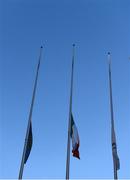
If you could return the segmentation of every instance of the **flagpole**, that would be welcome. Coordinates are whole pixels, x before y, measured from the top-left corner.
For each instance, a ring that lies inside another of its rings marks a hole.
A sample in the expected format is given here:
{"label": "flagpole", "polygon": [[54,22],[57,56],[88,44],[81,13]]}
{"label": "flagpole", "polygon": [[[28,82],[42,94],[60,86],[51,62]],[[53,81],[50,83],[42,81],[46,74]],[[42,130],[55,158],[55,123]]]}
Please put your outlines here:
{"label": "flagpole", "polygon": [[[113,104],[112,91],[112,87],[111,72],[111,64],[110,53],[108,53],[109,68],[109,80],[110,94],[110,103],[111,117],[111,137],[113,141],[113,138],[115,142],[116,140],[116,139],[114,127],[114,119]],[[117,172],[117,168],[115,162],[114,155],[113,157],[113,163],[114,175],[114,179],[117,180],[118,178]],[[113,147],[113,142],[112,145]]]}
{"label": "flagpole", "polygon": [[30,111],[29,115],[27,128],[25,140],[23,151],[21,163],[19,174],[19,175],[18,179],[21,180],[23,175],[24,165],[24,163],[26,151],[28,139],[29,134],[30,124],[32,120],[32,115],[34,103],[36,91],[38,78],[39,70],[41,61],[42,49],[43,47],[41,46],[40,50],[40,54],[37,67],[36,76],[34,86],[32,97],[31,105],[30,107]]}
{"label": "flagpole", "polygon": [[67,148],[67,152],[66,167],[66,180],[69,180],[69,176],[70,164],[70,133],[71,123],[71,119],[72,105],[72,101],[73,87],[73,78],[74,64],[74,56],[75,44],[73,44],[73,48],[72,63],[72,67],[71,76],[71,80],[70,95],[70,101],[69,110],[69,114],[68,129],[68,137]]}

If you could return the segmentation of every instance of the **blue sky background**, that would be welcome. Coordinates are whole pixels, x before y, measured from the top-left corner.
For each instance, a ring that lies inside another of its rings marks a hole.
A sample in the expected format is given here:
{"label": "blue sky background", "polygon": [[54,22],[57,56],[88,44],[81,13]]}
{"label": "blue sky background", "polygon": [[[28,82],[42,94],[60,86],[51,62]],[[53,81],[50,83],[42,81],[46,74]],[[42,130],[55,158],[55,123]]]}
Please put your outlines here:
{"label": "blue sky background", "polygon": [[73,103],[73,110],[74,118],[78,128],[81,143],[80,150],[81,161],[71,157],[70,168],[70,178],[113,178],[113,167],[111,147],[110,120],[108,74],[108,68],[107,53],[109,50],[112,54],[112,71],[113,93],[115,120],[115,126],[117,138],[118,152],[120,158],[121,168],[119,171],[119,178],[130,178],[130,61],[128,58],[130,55],[130,0],[26,0],[0,0],[0,6],[0,82],[0,148],[0,178],[17,178],[19,170],[23,148],[33,87],[40,46],[44,47],[38,83],[35,105],[33,113],[33,147],[29,158],[24,170],[24,178],[65,178],[66,157],[67,135],[69,104],[70,83],[72,48],[72,43],[76,44]]}

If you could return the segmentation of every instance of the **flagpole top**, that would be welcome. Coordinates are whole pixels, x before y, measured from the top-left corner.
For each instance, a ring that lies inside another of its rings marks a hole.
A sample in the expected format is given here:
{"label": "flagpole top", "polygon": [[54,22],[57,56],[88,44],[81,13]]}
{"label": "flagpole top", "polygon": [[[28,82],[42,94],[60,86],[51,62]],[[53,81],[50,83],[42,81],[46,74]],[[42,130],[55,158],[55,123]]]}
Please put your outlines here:
{"label": "flagpole top", "polygon": [[111,54],[112,53],[108,52],[108,61],[110,67],[111,65]]}
{"label": "flagpole top", "polygon": [[43,47],[44,46],[41,46],[41,50]]}
{"label": "flagpole top", "polygon": [[73,47],[75,47],[75,44],[73,44]]}

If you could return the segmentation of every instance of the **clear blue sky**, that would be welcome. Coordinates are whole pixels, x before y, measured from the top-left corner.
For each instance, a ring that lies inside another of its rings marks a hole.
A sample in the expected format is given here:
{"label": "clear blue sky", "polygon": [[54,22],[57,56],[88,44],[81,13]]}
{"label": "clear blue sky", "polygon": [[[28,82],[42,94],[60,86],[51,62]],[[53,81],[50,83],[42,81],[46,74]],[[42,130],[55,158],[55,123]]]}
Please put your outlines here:
{"label": "clear blue sky", "polygon": [[43,45],[43,54],[33,116],[33,147],[29,158],[24,170],[24,178],[65,178],[67,135],[69,104],[70,82],[72,47],[72,43],[76,43],[76,52],[74,82],[73,107],[74,118],[78,128],[81,143],[80,150],[81,161],[71,157],[70,168],[70,178],[113,178],[113,167],[111,147],[110,120],[109,97],[107,52],[110,51],[112,55],[112,69],[113,93],[115,120],[115,128],[117,137],[118,153],[120,158],[121,168],[119,171],[119,178],[130,178],[130,61],[128,58],[130,55],[130,0],[28,0],[0,0],[0,7],[0,78],[1,83],[0,91],[0,178],[17,178],[23,149],[33,85],[40,46]]}

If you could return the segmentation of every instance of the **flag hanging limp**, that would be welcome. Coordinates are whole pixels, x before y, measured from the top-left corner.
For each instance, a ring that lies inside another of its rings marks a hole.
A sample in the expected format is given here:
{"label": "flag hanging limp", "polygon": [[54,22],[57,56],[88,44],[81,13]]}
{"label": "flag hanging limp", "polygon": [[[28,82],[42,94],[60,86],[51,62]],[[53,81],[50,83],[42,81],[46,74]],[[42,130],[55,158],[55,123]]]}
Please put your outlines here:
{"label": "flag hanging limp", "polygon": [[32,130],[32,124],[30,121],[29,135],[28,133],[27,143],[25,155],[24,163],[25,165],[27,161],[30,154],[30,153],[32,146],[33,141]]}
{"label": "flag hanging limp", "polygon": [[79,159],[80,159],[79,150],[78,151],[80,143],[79,138],[78,131],[73,118],[73,116],[71,113],[71,128],[70,135],[72,139],[72,149],[73,147],[72,152],[73,156]]}
{"label": "flag hanging limp", "polygon": [[112,124],[112,151],[114,163],[116,170],[119,170],[120,168],[120,162],[117,151],[116,139],[115,134],[114,127],[114,123],[113,125],[114,121]]}
{"label": "flag hanging limp", "polygon": [[116,169],[117,170],[121,169],[120,168],[120,163],[119,158],[117,152],[117,150],[116,143],[113,143],[112,146],[112,150],[114,162]]}

